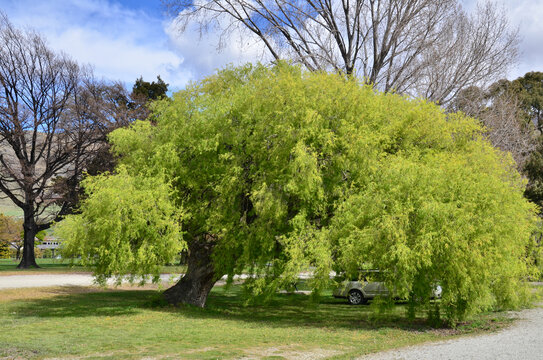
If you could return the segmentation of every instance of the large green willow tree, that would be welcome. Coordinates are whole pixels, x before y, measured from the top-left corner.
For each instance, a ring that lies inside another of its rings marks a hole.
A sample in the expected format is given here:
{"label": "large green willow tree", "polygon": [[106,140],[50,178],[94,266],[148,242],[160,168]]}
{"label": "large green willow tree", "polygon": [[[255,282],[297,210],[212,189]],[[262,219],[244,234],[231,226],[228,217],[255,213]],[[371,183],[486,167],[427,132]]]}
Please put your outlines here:
{"label": "large green willow tree", "polygon": [[60,223],[58,233],[67,240],[67,253],[82,256],[83,263],[95,265],[100,280],[111,276],[158,274],[161,264],[171,260],[181,249],[188,248],[188,269],[185,277],[163,294],[169,302],[204,306],[210,289],[220,277],[250,271],[253,275],[245,284],[254,295],[265,295],[296,280],[300,272],[312,267],[312,286],[318,291],[329,284],[332,269],[355,275],[360,267],[370,266],[383,269],[387,286],[418,303],[426,304],[437,281],[443,285],[443,304],[451,321],[471,312],[495,306],[517,305],[525,298],[521,281],[533,267],[526,255],[534,219],[534,208],[522,196],[524,185],[510,158],[483,140],[478,122],[459,114],[446,114],[437,106],[422,100],[410,100],[394,94],[380,94],[358,80],[320,72],[311,73],[283,64],[272,67],[255,66],[227,69],[175,94],[172,100],[154,103],[153,123],[141,121],[113,133],[110,138],[122,161],[115,173],[86,179],[87,199],[81,205],[81,213]]}

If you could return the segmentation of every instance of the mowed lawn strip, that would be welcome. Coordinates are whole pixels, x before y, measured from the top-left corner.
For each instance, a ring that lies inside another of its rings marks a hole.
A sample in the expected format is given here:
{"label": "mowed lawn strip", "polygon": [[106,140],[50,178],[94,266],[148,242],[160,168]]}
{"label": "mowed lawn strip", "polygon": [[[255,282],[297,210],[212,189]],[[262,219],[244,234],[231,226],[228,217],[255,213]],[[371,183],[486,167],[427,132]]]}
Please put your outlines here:
{"label": "mowed lawn strip", "polygon": [[[77,259],[72,260],[68,259],[53,259],[47,258],[45,259],[37,259],[36,261],[40,268],[34,269],[16,269],[20,261],[13,259],[0,259],[0,276],[19,275],[53,274],[85,273],[91,273],[92,269],[87,268],[80,265]],[[166,273],[177,274],[182,273],[186,270],[186,266],[174,265],[170,265],[168,266],[163,266],[161,273]]]}
{"label": "mowed lawn strip", "polygon": [[245,301],[238,286],[229,288],[215,287],[212,291],[206,308],[159,306],[157,290],[109,289],[75,287],[5,290],[0,292],[0,320],[2,324],[0,335],[0,357],[45,358],[51,357],[60,358],[138,359],[144,357],[159,357],[163,359],[200,359],[249,357],[258,359],[321,358],[345,358],[432,340],[438,340],[467,333],[494,329],[511,322],[499,314],[485,314],[455,330],[445,329],[432,330],[422,319],[411,324],[405,318],[405,305],[399,305],[389,314],[377,317],[369,306],[349,306],[345,301],[326,296],[322,297],[319,303],[312,303],[308,296],[297,294],[277,294],[269,304],[244,306]]}
{"label": "mowed lawn strip", "polygon": [[51,273],[55,274],[66,273],[91,273],[90,269],[80,266],[77,260],[73,262],[67,259],[66,260],[60,259],[52,259],[49,258],[45,259],[35,259],[40,268],[34,269],[17,269],[20,260],[10,259],[0,259],[0,276],[30,274],[28,275],[37,274],[42,274]]}

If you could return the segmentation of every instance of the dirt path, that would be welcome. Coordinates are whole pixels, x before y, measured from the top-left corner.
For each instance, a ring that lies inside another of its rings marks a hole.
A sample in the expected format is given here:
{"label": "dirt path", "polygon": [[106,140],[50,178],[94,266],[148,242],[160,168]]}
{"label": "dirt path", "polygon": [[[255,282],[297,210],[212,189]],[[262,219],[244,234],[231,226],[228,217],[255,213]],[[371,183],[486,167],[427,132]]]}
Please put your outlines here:
{"label": "dirt path", "polygon": [[537,308],[520,311],[512,314],[515,318],[521,319],[511,327],[492,334],[461,338],[452,340],[415,346],[368,355],[357,360],[419,360],[430,359],[435,360],[462,359],[493,360],[497,359],[504,360],[543,360],[543,306]]}
{"label": "dirt path", "polygon": [[[35,274],[13,275],[4,275],[0,276],[0,289],[28,288],[37,287],[66,286],[90,286],[95,284],[93,276],[89,273],[73,274],[53,274],[49,273],[47,274]],[[174,283],[180,278],[181,274],[163,274],[159,277],[163,283]],[[235,275],[234,280],[247,278],[247,275]],[[217,284],[223,284],[227,276],[223,276],[222,281],[217,282]],[[113,285],[115,281],[111,280],[107,283]]]}
{"label": "dirt path", "polygon": [[[94,284],[94,279],[92,275],[88,274],[44,274],[36,275],[14,275],[0,276],[0,289],[24,288],[35,287],[66,286],[90,286]],[[171,275],[167,274],[163,274],[160,279],[163,281],[169,281]],[[175,279],[179,277],[178,275]]]}

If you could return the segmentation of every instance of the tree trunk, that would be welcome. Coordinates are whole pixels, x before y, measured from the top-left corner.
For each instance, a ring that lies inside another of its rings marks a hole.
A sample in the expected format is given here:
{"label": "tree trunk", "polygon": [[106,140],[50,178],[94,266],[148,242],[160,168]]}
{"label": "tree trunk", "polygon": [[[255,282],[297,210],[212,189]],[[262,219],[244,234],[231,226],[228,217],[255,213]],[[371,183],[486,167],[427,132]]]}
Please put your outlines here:
{"label": "tree trunk", "polygon": [[23,225],[24,231],[24,239],[22,255],[22,259],[17,268],[21,269],[34,268],[39,268],[36,262],[35,257],[34,247],[35,243],[35,237],[38,231],[33,212],[25,210],[24,221]]}
{"label": "tree trunk", "polygon": [[188,266],[186,274],[180,279],[178,283],[164,292],[164,297],[167,302],[176,305],[181,303],[197,306],[202,308],[204,307],[209,293],[216,282],[221,276],[216,274],[211,257],[215,243],[215,239],[211,236],[207,235],[197,239],[189,244],[187,263]]}

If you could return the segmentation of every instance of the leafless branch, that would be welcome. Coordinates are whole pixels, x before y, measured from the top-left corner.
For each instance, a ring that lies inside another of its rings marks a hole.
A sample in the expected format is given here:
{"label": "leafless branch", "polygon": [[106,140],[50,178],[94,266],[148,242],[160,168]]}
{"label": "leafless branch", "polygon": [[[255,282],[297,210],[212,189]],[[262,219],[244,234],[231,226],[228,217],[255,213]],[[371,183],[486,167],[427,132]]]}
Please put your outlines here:
{"label": "leafless branch", "polygon": [[[65,213],[76,203],[79,191],[79,183],[84,172],[90,169],[97,156],[105,154],[102,149],[107,148],[107,133],[117,127],[128,124],[135,116],[143,118],[147,115],[145,106],[140,102],[131,99],[125,88],[118,84],[108,84],[95,80],[89,70],[80,66],[66,55],[52,52],[40,35],[32,31],[22,31],[14,27],[4,14],[0,12],[0,191],[24,212],[25,241],[32,242],[37,231],[49,227],[52,220]],[[25,249],[23,263],[27,254]]]}
{"label": "leafless branch", "polygon": [[485,86],[501,77],[517,56],[518,33],[511,30],[504,12],[491,2],[478,6],[474,14],[467,15],[456,0],[250,0],[163,0],[166,9],[173,17],[180,33],[195,26],[201,36],[212,31],[218,31],[220,35],[219,47],[226,39],[232,40],[233,34],[239,33],[241,37],[251,35],[259,38],[274,59],[290,59],[303,65],[310,70],[334,70],[363,77],[379,89],[386,91],[395,91],[416,96],[422,96],[446,105],[462,89],[474,85]]}

